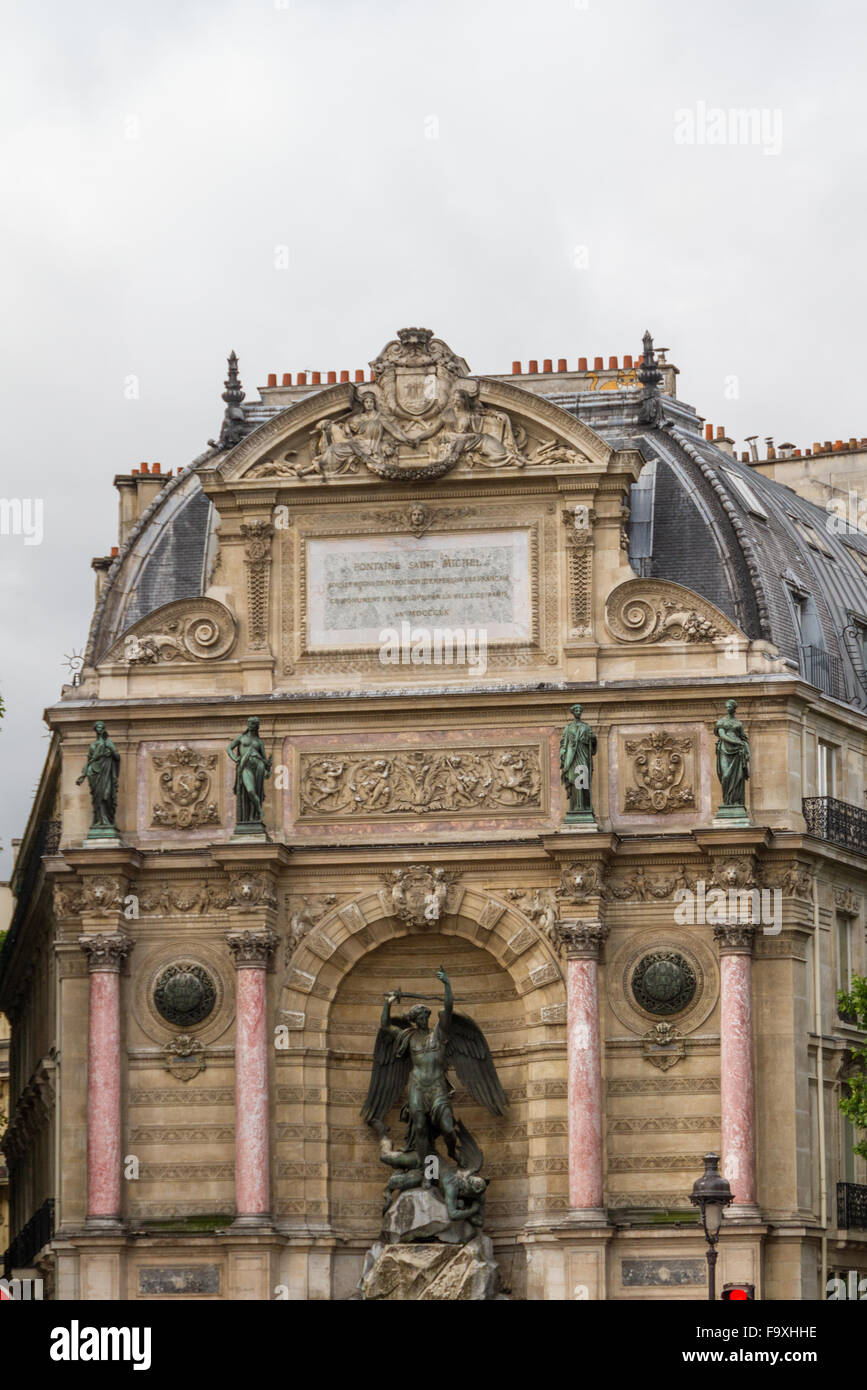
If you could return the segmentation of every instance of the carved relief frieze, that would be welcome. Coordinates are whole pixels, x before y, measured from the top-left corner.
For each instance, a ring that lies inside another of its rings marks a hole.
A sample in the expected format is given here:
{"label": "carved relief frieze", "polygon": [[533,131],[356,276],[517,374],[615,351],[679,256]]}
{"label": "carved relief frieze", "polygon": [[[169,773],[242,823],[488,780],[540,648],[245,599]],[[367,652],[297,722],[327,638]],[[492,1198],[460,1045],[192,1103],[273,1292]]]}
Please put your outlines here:
{"label": "carved relief frieze", "polygon": [[797,861],[783,864],[769,863],[761,865],[759,870],[762,888],[779,889],[783,895],[804,901],[812,896],[813,873],[810,867]]}
{"label": "carved relief frieze", "polygon": [[229,878],[212,881],[202,880],[188,884],[164,882],[145,886],[137,893],[139,909],[145,915],[168,916],[176,914],[189,915],[201,915],[209,911],[222,911],[276,906],[276,898],[268,875],[247,872],[233,875]]}
{"label": "carved relief frieze", "polygon": [[416,751],[392,750],[300,755],[299,818],[388,816],[410,818],[441,813],[464,815],[487,811],[542,809],[542,755],[538,745],[512,748],[450,749]]}
{"label": "carved relief frieze", "polygon": [[851,888],[834,886],[833,893],[835,908],[842,915],[857,916],[859,911],[859,897]]}

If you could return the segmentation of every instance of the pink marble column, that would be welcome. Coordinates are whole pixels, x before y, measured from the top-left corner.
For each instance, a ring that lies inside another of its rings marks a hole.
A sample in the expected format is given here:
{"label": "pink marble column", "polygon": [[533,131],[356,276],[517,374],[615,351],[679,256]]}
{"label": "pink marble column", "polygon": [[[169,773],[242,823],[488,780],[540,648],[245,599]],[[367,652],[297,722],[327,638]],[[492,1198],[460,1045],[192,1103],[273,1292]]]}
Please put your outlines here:
{"label": "pink marble column", "polygon": [[567,959],[567,1039],[568,1073],[567,1091],[569,1162],[569,1207],[573,1219],[598,1222],[606,1219],[603,1203],[602,1152],[603,1124],[598,988],[598,958],[607,930],[599,921],[573,920],[558,923],[557,934]]}
{"label": "pink marble column", "polygon": [[236,1112],[235,1117],[235,1156],[236,1227],[270,1225],[270,1190],[269,1041],[267,1023],[266,977],[277,943],[276,933],[266,930],[229,932],[227,939],[237,971],[235,1063]]}
{"label": "pink marble column", "polygon": [[731,1185],[734,1201],[726,1213],[726,1219],[757,1217],[755,1114],[754,1109],[754,1073],[751,983],[752,948],[755,929],[751,925],[718,925],[714,932],[720,951],[721,995],[721,1088],[722,1172]]}
{"label": "pink marble column", "polygon": [[87,1096],[87,1226],[92,1227],[114,1227],[120,1222],[122,1209],[121,1186],[121,1065],[120,974],[124,961],[132,946],[132,941],[121,932],[80,937],[79,943],[87,956],[90,977],[89,1000]]}

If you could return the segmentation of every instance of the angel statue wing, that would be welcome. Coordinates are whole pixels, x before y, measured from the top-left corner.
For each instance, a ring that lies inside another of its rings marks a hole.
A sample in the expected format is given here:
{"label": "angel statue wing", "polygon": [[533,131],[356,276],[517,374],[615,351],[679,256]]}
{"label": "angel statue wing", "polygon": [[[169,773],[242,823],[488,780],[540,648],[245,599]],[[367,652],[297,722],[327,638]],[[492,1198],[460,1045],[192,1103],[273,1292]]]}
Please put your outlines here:
{"label": "angel statue wing", "polygon": [[[454,1012],[448,1024],[448,1041],[446,1049],[446,1065],[452,1065],[460,1080],[467,1088],[478,1103],[484,1105],[493,1115],[504,1115],[508,1102],[498,1077],[488,1044],[480,1028],[470,1017]],[[439,1018],[444,1022],[442,1012]]]}
{"label": "angel statue wing", "polygon": [[[410,1051],[405,1038],[396,1037],[391,1029],[379,1027],[375,1045],[369,1087],[361,1113],[362,1118],[369,1123],[383,1120],[388,1111],[400,1100],[408,1081],[412,1063]],[[409,1018],[396,1017],[391,1020],[393,1025],[400,1028],[411,1028]]]}

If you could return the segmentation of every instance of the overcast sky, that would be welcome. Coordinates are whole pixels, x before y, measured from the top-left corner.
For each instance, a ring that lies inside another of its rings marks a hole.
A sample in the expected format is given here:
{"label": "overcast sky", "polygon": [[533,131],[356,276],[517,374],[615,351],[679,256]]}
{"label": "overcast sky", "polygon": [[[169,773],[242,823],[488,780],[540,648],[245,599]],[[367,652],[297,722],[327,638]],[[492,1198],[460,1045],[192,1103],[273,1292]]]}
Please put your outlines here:
{"label": "overcast sky", "polygon": [[[1,496],[44,499],[44,541],[0,534],[3,632],[0,686],[4,700],[0,877],[9,877],[9,840],[22,832],[47,747],[41,712],[59,696],[65,654],[84,647],[94,597],[90,560],[117,542],[115,476],[148,459],[173,469],[195,456],[219,427],[226,352],[237,349],[248,399],[271,372],[362,367],[405,324],[429,325],[479,372],[508,372],[513,359],[637,354],[647,326],[681,369],[680,395],[739,440],[752,433],[796,443],[867,434],[864,400],[865,16],[857,0],[730,0],[725,6],[703,0],[325,0],[147,1],[1,3],[3,410]],[[744,143],[728,113],[744,107],[762,112],[756,140]],[[137,377],[138,400],[124,390]]]}

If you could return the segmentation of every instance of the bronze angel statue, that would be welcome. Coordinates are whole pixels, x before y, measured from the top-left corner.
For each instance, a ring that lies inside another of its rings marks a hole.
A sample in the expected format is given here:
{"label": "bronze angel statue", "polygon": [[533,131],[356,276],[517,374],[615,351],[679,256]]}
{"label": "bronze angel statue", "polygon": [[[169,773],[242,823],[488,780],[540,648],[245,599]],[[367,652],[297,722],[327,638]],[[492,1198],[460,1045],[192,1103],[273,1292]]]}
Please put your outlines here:
{"label": "bronze angel statue", "polygon": [[391,1007],[403,997],[399,988],[386,994],[375,1046],[371,1079],[361,1116],[382,1136],[386,1114],[399,1101],[408,1085],[407,1101],[400,1113],[408,1125],[404,1153],[415,1155],[422,1175],[421,1187],[431,1187],[431,1166],[425,1162],[429,1155],[436,1155],[436,1139],[442,1135],[450,1158],[457,1161],[459,1148],[466,1153],[475,1142],[460,1121],[455,1121],[451,1102],[454,1089],[446,1078],[450,1066],[478,1103],[485,1106],[495,1117],[504,1114],[507,1103],[486,1039],[477,1024],[469,1017],[455,1012],[452,988],[443,966],[435,973],[444,986],[443,1008],[432,1031],[429,1027],[430,1009],[417,1004],[404,1016],[391,1017]]}

